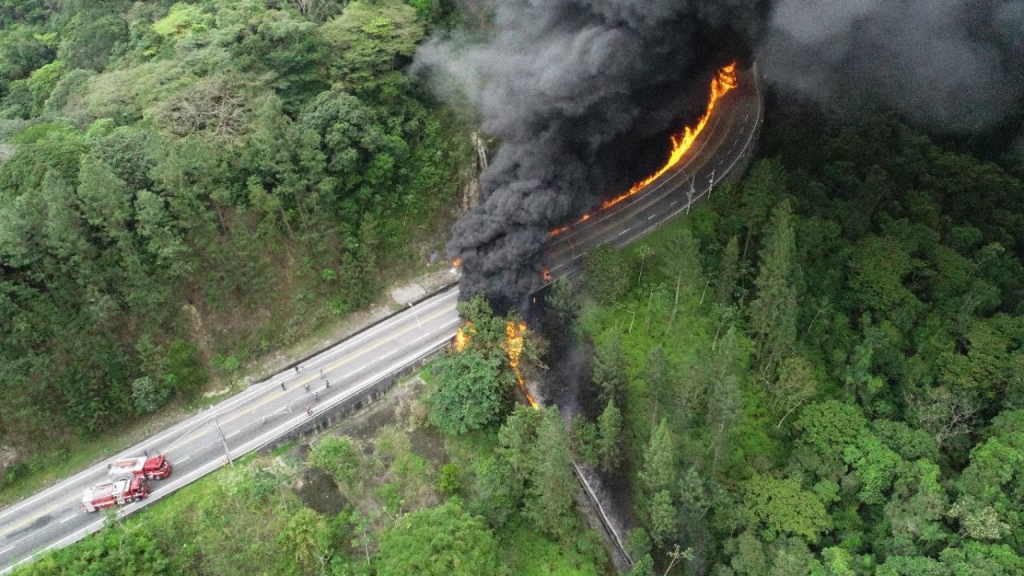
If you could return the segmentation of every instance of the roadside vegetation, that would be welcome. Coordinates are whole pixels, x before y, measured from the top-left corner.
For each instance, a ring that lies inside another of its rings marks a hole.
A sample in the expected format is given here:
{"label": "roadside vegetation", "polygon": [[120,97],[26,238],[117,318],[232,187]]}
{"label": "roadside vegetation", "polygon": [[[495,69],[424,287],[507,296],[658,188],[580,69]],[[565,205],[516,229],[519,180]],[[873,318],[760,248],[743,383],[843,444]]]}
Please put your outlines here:
{"label": "roadside vegetation", "polygon": [[607,481],[627,485],[639,525],[629,538],[639,574],[673,574],[729,576],[869,575],[920,576],[1010,575],[1024,573],[1024,287],[1024,187],[1019,177],[1024,158],[1008,161],[1010,171],[963,153],[947,151],[888,115],[869,115],[842,123],[805,110],[768,114],[763,155],[740,185],[722,186],[685,217],[621,252],[601,249],[588,255],[581,290],[558,285],[549,300],[561,350],[583,349],[591,362],[592,385],[572,426],[577,457],[604,471]]}
{"label": "roadside vegetation", "polygon": [[[250,456],[126,520],[110,519],[103,531],[15,570],[14,575],[600,575],[611,570],[600,541],[574,505],[573,459],[598,472],[626,510],[634,576],[1009,576],[1024,573],[1024,160],[1007,154],[997,164],[941,146],[884,113],[839,121],[808,108],[777,106],[767,115],[760,158],[741,182],[720,187],[683,217],[621,252],[602,247],[587,255],[578,284],[559,281],[546,294],[533,331],[516,315],[496,316],[480,297],[462,303],[463,339],[423,372],[423,391],[370,433],[340,432],[270,454]],[[100,448],[104,438],[173,401],[195,399],[211,376],[224,376],[371,301],[388,280],[424,259],[418,249],[444,230],[469,150],[460,120],[400,72],[429,28],[452,18],[448,4],[422,1],[240,0],[176,2],[0,0],[0,326],[0,487],[10,487],[70,455],[55,448],[75,438]],[[561,407],[530,407],[522,379]]]}
{"label": "roadside vegetation", "polygon": [[[619,253],[603,247],[587,256],[579,286],[560,281],[544,296],[545,313],[538,333],[516,331],[520,317],[497,317],[479,297],[462,304],[464,339],[424,371],[424,391],[375,435],[331,434],[303,450],[253,458],[247,465],[218,473],[143,513],[22,569],[17,576],[40,574],[574,574],[607,574],[611,569],[596,533],[587,528],[572,498],[579,488],[568,464],[573,459],[599,472],[626,509],[634,576],[672,574],[728,576],[1010,576],[1024,572],[1022,488],[1024,477],[1024,315],[1020,255],[1024,229],[1022,183],[1007,169],[942,148],[887,115],[868,115],[855,122],[827,121],[805,112],[776,114],[764,133],[765,155],[740,184],[722,186],[687,215]],[[534,409],[524,403],[512,361],[547,400],[571,399],[571,422],[554,407]],[[332,504],[317,503],[315,496],[331,495]]]}
{"label": "roadside vegetation", "polygon": [[2,0],[0,8],[0,310],[0,488],[33,478],[69,457],[55,446],[71,446],[79,453],[171,402],[192,403],[213,377],[227,383],[257,360],[372,302],[390,280],[422,269],[430,251],[442,245],[470,151],[462,121],[402,72],[428,29],[451,17],[447,3],[393,0],[345,3],[332,0],[254,1]]}
{"label": "roadside vegetation", "polygon": [[[16,576],[148,576],[221,574],[432,576],[536,575],[595,576],[606,573],[603,549],[596,534],[583,528],[572,510],[571,491],[575,481],[567,467],[569,455],[563,424],[554,409],[541,412],[521,407],[504,426],[455,436],[437,432],[426,423],[430,409],[419,396],[423,385],[414,381],[391,393],[384,406],[364,420],[385,422],[371,431],[352,423],[342,425],[345,435],[327,435],[306,446],[250,457],[212,474],[126,520],[110,520],[101,532],[13,571]],[[532,446],[536,439],[562,455],[551,460]]]}

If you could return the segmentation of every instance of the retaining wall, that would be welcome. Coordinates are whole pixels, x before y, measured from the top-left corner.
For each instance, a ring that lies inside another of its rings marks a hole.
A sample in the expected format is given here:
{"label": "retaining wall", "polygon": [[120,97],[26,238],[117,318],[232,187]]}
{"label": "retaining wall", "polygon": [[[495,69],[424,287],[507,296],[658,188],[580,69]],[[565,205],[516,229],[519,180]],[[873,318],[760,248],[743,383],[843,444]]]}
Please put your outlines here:
{"label": "retaining wall", "polygon": [[306,421],[265,444],[256,451],[269,452],[287,443],[298,440],[304,440],[322,432],[365,407],[375,402],[382,397],[404,378],[419,371],[433,358],[442,352],[447,344],[433,350],[414,362],[394,372],[348,397],[332,405],[317,410],[315,414]]}

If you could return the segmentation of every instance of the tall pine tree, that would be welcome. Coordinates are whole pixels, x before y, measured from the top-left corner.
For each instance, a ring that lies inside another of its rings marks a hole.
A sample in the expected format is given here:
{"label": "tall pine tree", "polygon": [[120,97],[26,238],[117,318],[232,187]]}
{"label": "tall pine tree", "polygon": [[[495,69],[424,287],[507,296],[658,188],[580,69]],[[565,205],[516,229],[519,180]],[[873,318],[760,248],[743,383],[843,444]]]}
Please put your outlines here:
{"label": "tall pine tree", "polygon": [[777,367],[795,348],[798,297],[794,280],[797,268],[795,260],[795,236],[792,222],[793,214],[788,202],[784,201],[776,207],[764,245],[760,253],[760,265],[755,283],[757,295],[749,307],[749,331],[755,342],[756,356],[761,366],[763,378],[773,378]]}

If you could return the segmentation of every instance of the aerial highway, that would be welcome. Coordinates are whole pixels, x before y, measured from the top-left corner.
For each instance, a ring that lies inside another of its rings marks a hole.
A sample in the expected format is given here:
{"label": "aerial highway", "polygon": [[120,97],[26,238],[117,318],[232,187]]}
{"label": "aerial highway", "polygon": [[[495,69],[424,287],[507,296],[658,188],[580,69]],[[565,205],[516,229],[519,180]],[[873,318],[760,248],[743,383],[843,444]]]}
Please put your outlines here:
{"label": "aerial highway", "polygon": [[[131,447],[0,511],[0,575],[48,550],[68,545],[103,527],[104,515],[86,512],[81,503],[83,490],[108,478],[107,462],[127,457],[162,454],[174,464],[174,472],[168,479],[152,481],[150,498],[118,508],[118,515],[130,514],[242,456],[267,445],[384,378],[388,378],[443,347],[453,338],[460,323],[457,311],[458,289],[453,285],[249,388]],[[743,166],[752,148],[762,118],[762,97],[755,69],[738,73],[739,86],[722,98],[706,128],[678,165],[635,195],[552,238],[545,261],[553,279],[573,272],[573,262],[590,249],[606,242],[620,247],[646,234],[709,193],[738,166]]]}
{"label": "aerial highway", "polygon": [[710,118],[706,127],[677,165],[634,195],[577,223],[553,237],[546,250],[545,266],[553,280],[579,270],[572,264],[591,249],[606,243],[620,248],[640,238],[681,213],[689,210],[690,205],[713,193],[714,187],[730,176],[749,159],[763,120],[763,97],[759,78],[755,67],[737,72],[737,87],[725,95]]}
{"label": "aerial highway", "polygon": [[86,512],[81,503],[84,489],[107,479],[107,462],[145,454],[164,454],[175,468],[169,479],[152,481],[150,498],[117,509],[119,514],[130,513],[227,464],[228,455],[234,459],[263,446],[375,382],[411,364],[450,342],[460,322],[456,308],[458,292],[454,286],[266,380],[251,387],[116,455],[0,511],[0,570],[4,571],[42,551],[69,544],[102,527],[104,515]]}

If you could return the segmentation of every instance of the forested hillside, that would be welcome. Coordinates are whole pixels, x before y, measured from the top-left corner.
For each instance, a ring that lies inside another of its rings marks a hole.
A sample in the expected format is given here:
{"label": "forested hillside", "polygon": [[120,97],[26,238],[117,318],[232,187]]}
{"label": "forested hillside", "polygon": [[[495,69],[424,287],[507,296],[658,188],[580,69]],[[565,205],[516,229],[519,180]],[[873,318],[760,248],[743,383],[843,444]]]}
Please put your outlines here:
{"label": "forested hillside", "polygon": [[390,0],[345,3],[333,0],[207,0],[192,2],[105,0],[2,0],[0,8],[0,336],[0,445],[18,445],[22,462],[34,447],[71,433],[91,435],[159,408],[175,395],[193,397],[212,372],[229,373],[245,361],[297,339],[328,318],[365,306],[397,268],[419,262],[415,244],[445,232],[469,146],[457,120],[402,72],[428,28],[447,16],[441,2]]}
{"label": "forested hillside", "polygon": [[[390,417],[373,414],[309,446],[250,458],[240,466],[216,473],[140,514],[19,569],[18,574],[365,574],[580,575],[611,573],[594,532],[586,529],[572,496],[579,488],[568,464],[572,458],[598,471],[623,521],[634,526],[627,539],[635,576],[1013,576],[1024,572],[1024,266],[1024,189],[1011,170],[942,147],[888,115],[870,113],[852,121],[822,118],[813,110],[790,111],[777,103],[769,108],[761,157],[741,183],[721,186],[686,215],[620,252],[601,247],[587,256],[579,286],[560,280],[530,313],[533,329],[525,331],[520,316],[495,317],[482,297],[460,305],[467,322],[455,347],[425,369],[426,394],[394,399]],[[559,408],[526,406],[516,381],[520,374]],[[366,434],[367,422],[382,422],[385,428]]]}
{"label": "forested hillside", "polygon": [[593,390],[574,426],[578,456],[605,471],[609,481],[627,487],[641,528],[630,536],[635,556],[650,559],[636,573],[663,573],[678,545],[685,574],[727,576],[775,575],[994,576],[1024,573],[1024,271],[1024,185],[1002,167],[942,148],[891,117],[869,114],[851,121],[829,120],[813,110],[786,111],[778,105],[769,111],[761,159],[741,184],[719,188],[684,221],[621,253],[603,249],[587,256],[582,313],[562,286],[553,299],[553,334],[565,334],[592,357]]}

